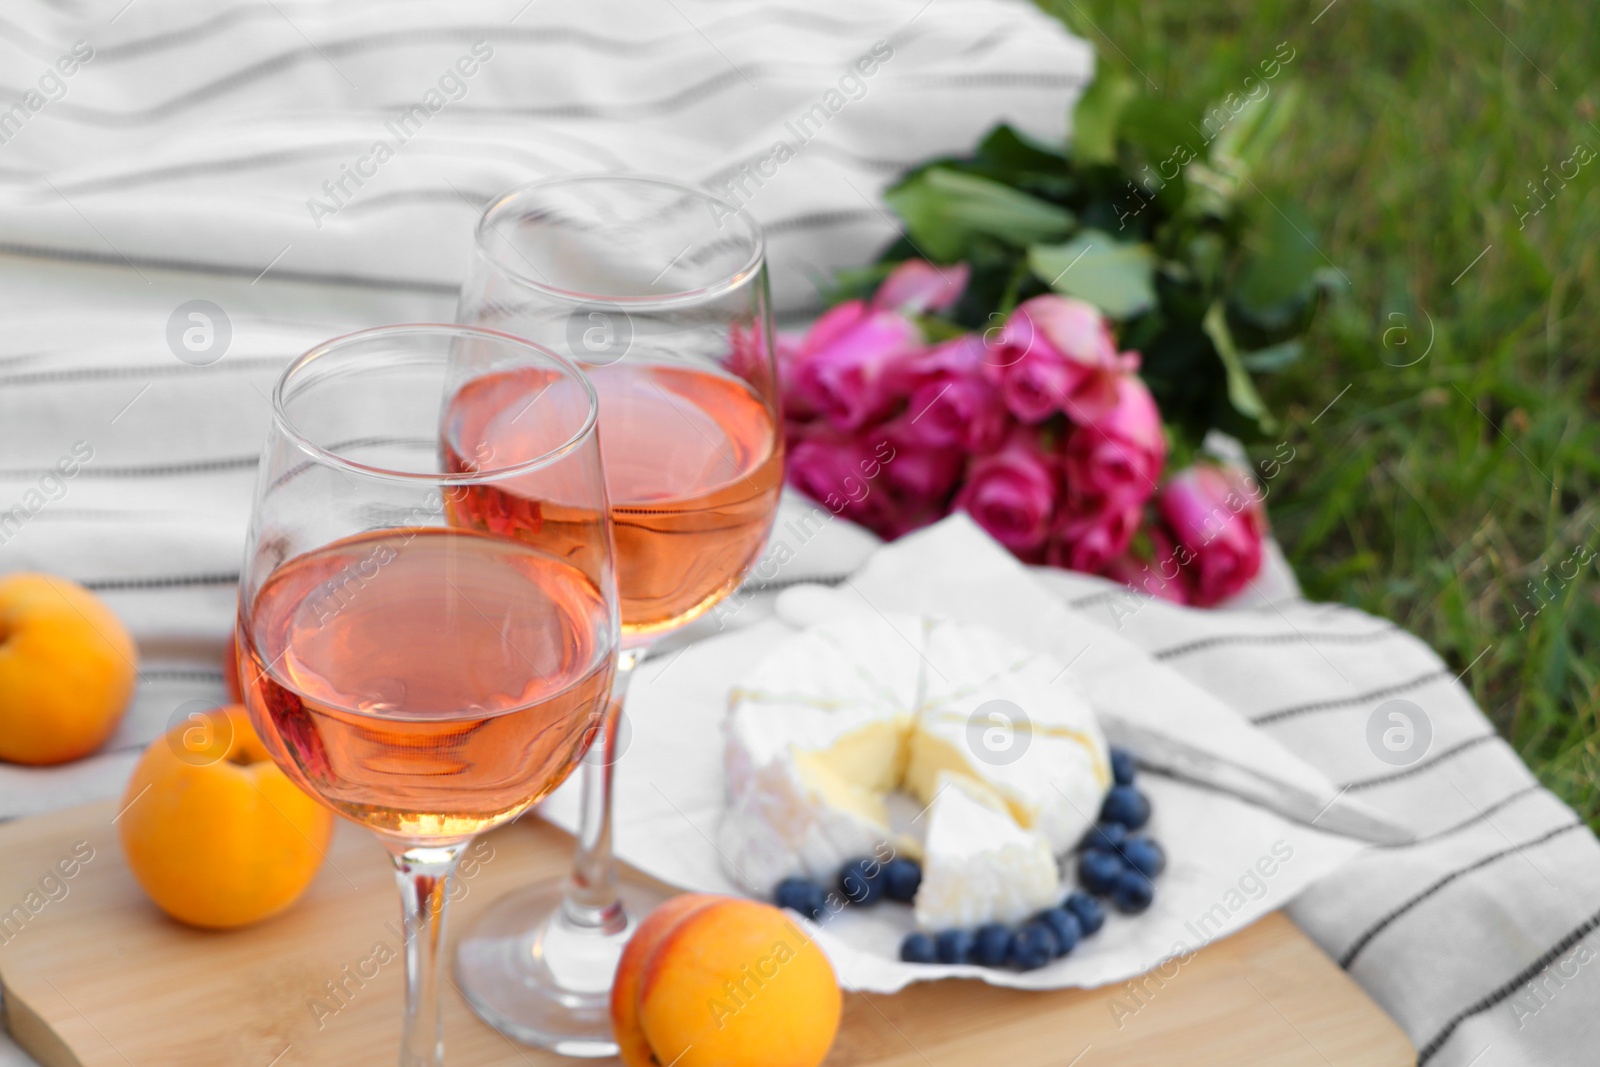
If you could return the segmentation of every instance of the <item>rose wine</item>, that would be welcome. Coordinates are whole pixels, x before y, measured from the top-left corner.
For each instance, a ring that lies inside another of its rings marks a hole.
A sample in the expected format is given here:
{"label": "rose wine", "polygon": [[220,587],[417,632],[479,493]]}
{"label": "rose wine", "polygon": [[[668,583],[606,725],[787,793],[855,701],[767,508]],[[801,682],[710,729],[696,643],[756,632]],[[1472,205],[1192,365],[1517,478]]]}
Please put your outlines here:
{"label": "rose wine", "polygon": [[574,565],[519,542],[445,528],[399,528],[362,533],[289,560],[267,578],[242,623],[241,671],[253,720],[276,760],[302,788],[353,820],[398,837],[442,845],[514,818],[561,783],[583,755],[610,689],[614,665],[614,624],[597,585]]}
{"label": "rose wine", "polygon": [[[782,480],[782,446],[771,409],[742,380],[709,370],[625,362],[586,370],[599,396],[601,446],[613,528],[623,633],[641,635],[671,629],[703,614],[729,593],[762,550],[775,511]],[[451,470],[474,470],[470,456],[492,455],[497,466],[540,454],[551,446],[538,432],[538,399],[550,384],[550,371],[523,368],[474,378],[457,393],[447,412],[444,437]],[[571,510],[563,506],[561,488],[534,475],[499,486],[480,486],[457,502],[451,518],[467,527],[523,539],[557,553]]]}

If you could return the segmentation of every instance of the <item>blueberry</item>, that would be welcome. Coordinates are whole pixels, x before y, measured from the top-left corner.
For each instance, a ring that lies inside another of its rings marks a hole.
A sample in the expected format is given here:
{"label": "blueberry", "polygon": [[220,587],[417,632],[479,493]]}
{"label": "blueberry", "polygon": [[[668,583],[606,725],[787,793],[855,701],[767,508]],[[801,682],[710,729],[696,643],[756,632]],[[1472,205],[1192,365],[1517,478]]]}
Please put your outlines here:
{"label": "blueberry", "polygon": [[1127,827],[1117,822],[1102,822],[1090,828],[1080,843],[1080,848],[1085,850],[1096,849],[1115,852],[1122,843],[1127,839],[1128,833]]}
{"label": "blueberry", "polygon": [[1134,781],[1136,770],[1134,756],[1124,748],[1112,747],[1110,751],[1110,762],[1114,781],[1116,785],[1131,785]]}
{"label": "blueberry", "polygon": [[1033,920],[1048,927],[1054,935],[1057,945],[1056,955],[1066,955],[1074,949],[1083,935],[1083,930],[1077,918],[1063,907],[1058,906],[1042,912]]}
{"label": "blueberry", "polygon": [[852,903],[862,905],[874,905],[885,893],[884,865],[872,857],[861,857],[847,862],[840,873],[838,885],[841,894]]}
{"label": "blueberry", "polygon": [[1051,926],[1043,921],[1037,915],[1023,924],[1023,928],[1034,927],[1043,929],[1048,936],[1048,943],[1052,959],[1065,954],[1062,948],[1060,940]]}
{"label": "blueberry", "polygon": [[1146,797],[1134,787],[1126,785],[1115,785],[1107,794],[1100,815],[1101,821],[1121,823],[1130,830],[1136,830],[1144,826],[1150,816],[1150,804]]}
{"label": "blueberry", "polygon": [[902,858],[894,858],[884,865],[882,875],[886,895],[891,899],[904,902],[912,901],[920,885],[922,874],[920,865],[913,860]]}
{"label": "blueberry", "polygon": [[936,941],[929,935],[919,931],[915,931],[905,936],[900,948],[901,961],[919,963],[934,963],[937,959]]}
{"label": "blueberry", "polygon": [[1012,930],[1003,923],[990,923],[979,927],[975,934],[974,944],[970,956],[971,962],[985,966],[996,967],[1001,966],[1006,960],[1012,938]]}
{"label": "blueberry", "polygon": [[1077,870],[1078,880],[1085,890],[1097,896],[1103,896],[1110,892],[1118,876],[1123,873],[1124,867],[1119,857],[1113,853],[1099,850],[1092,850],[1082,854],[1079,859]]}
{"label": "blueberry", "polygon": [[971,931],[963,929],[954,929],[941,932],[935,937],[938,961],[947,964],[967,963],[971,956],[975,945],[975,938]]}
{"label": "blueberry", "polygon": [[1047,965],[1055,955],[1056,940],[1049,928],[1041,924],[1028,923],[1013,934],[1008,951],[1008,960],[1020,970],[1031,970]]}
{"label": "blueberry", "polygon": [[1166,867],[1166,857],[1164,851],[1157,842],[1146,836],[1136,836],[1128,839],[1122,846],[1123,858],[1130,867],[1151,879],[1158,877]]}
{"label": "blueberry", "polygon": [[1063,906],[1076,917],[1085,936],[1094,934],[1103,926],[1105,917],[1104,909],[1097,899],[1081,891],[1073,891],[1065,900]]}
{"label": "blueberry", "polygon": [[793,910],[814,921],[820,921],[826,911],[826,893],[822,887],[810,879],[801,877],[791,877],[783,880],[777,886],[774,899],[777,906]]}
{"label": "blueberry", "polygon": [[1131,914],[1142,912],[1150,906],[1154,895],[1154,887],[1150,880],[1142,874],[1133,870],[1125,870],[1120,873],[1111,889],[1110,894],[1113,905],[1121,912]]}

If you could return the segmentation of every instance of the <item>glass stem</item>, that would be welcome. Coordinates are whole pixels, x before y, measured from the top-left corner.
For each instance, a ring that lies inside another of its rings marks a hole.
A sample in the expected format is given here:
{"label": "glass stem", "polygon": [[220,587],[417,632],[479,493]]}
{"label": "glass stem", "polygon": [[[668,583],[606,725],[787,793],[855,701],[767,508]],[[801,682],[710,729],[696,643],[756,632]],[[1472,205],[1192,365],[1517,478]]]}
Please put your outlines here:
{"label": "glass stem", "polygon": [[612,846],[612,785],[621,710],[634,670],[647,653],[646,647],[620,650],[615,678],[600,730],[587,753],[581,768],[581,812],[572,874],[564,896],[562,911],[564,920],[571,926],[612,937],[626,929],[628,919],[619,898]]}
{"label": "glass stem", "polygon": [[406,1004],[399,1061],[400,1067],[443,1067],[443,1054],[440,986],[447,898],[447,883],[467,842],[443,847],[390,847],[401,897],[406,974]]}

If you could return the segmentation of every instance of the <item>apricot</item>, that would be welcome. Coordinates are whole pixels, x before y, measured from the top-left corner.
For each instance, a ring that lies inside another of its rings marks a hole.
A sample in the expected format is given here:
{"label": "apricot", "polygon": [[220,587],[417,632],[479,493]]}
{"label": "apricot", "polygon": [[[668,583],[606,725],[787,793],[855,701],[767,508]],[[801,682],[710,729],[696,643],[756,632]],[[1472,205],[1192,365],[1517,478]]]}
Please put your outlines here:
{"label": "apricot", "polygon": [[651,1050],[638,1023],[638,995],[643,961],[651,956],[664,935],[686,914],[721,899],[715,895],[690,893],[672,897],[658,905],[639,925],[629,939],[620,958],[611,989],[611,1008],[614,1036],[619,1045],[619,1056],[627,1067],[644,1067],[653,1063]]}
{"label": "apricot", "polygon": [[252,923],[284,910],[304,892],[322,863],[332,832],[333,814],[294,785],[270,758],[242,706],[232,705],[193,715],[148,746],[130,777],[118,822],[122,848],[135,878],[156,905],[175,919],[202,928],[228,928]]}
{"label": "apricot", "polygon": [[69,579],[37,573],[15,573],[0,579],[0,759],[33,765],[56,764],[81,757],[99,748],[116,729],[133,691],[138,659],[134,642],[116,615],[90,591]]}
{"label": "apricot", "polygon": [[841,994],[831,964],[812,940],[783,911],[759,902],[724,896],[689,894],[667,900],[642,922],[623,951],[613,985],[611,1007],[614,1034],[625,1067],[816,1067],[825,1058],[837,1032],[841,1010]]}

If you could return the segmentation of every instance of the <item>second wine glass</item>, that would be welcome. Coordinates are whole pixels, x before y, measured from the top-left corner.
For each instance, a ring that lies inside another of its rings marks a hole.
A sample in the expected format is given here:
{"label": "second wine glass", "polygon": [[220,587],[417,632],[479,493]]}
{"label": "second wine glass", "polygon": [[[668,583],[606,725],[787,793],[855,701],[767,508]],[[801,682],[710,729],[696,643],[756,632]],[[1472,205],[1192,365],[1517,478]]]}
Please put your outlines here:
{"label": "second wine glass", "polygon": [[[617,958],[635,923],[660,897],[642,883],[618,882],[611,851],[611,774],[618,752],[620,706],[632,672],[656,641],[707,613],[736,588],[764,549],[782,485],[783,444],[762,234],[753,221],[717,198],[671,182],[642,177],[590,176],[549,180],[514,190],[493,203],[477,227],[473,268],[461,296],[457,320],[519,335],[572,356],[599,395],[601,451],[611,511],[623,637],[614,694],[603,732],[583,764],[582,810],[573,875],[563,884],[535,885],[492,904],[462,939],[456,960],[460,986],[478,1013],[508,1035],[571,1055],[601,1056],[614,1053],[607,1001]],[[522,374],[483,375],[457,395],[477,439],[491,441],[498,455],[515,456],[525,445],[520,413],[540,403],[540,383]],[[510,537],[535,536],[548,519],[513,492],[483,499],[476,526]]]}

